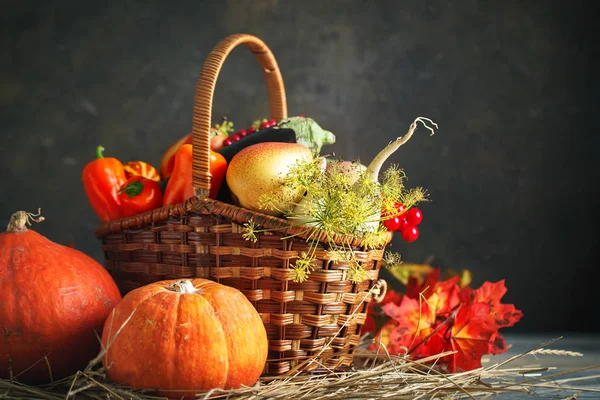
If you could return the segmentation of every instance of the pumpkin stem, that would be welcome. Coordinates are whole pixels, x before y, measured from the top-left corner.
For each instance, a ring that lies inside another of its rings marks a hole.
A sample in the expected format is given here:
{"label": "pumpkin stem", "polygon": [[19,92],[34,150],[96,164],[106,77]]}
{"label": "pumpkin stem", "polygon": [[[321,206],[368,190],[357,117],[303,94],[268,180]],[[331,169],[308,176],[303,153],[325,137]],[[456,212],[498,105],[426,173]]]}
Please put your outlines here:
{"label": "pumpkin stem", "polygon": [[26,232],[27,230],[26,225],[31,225],[31,221],[36,222],[41,222],[46,219],[41,215],[41,210],[42,209],[38,208],[38,213],[36,214],[31,213],[23,211],[19,211],[14,213],[11,217],[7,226],[6,231],[12,233]]}
{"label": "pumpkin stem", "polygon": [[184,280],[179,280],[170,285],[167,289],[181,294],[190,294],[195,293],[199,290],[194,287],[192,282],[188,279],[182,279]]}

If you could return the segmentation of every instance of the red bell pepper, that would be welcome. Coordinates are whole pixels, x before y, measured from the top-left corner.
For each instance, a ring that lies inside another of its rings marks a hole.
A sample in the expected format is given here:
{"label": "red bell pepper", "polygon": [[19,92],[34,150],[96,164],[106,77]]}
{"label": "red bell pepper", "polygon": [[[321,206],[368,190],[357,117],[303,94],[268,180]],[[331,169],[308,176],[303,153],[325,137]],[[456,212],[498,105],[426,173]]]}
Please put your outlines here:
{"label": "red bell pepper", "polygon": [[140,176],[133,176],[127,180],[119,191],[119,198],[124,217],[135,215],[144,212],[149,211],[162,206],[163,195],[160,186],[156,181]]}
{"label": "red bell pepper", "polygon": [[[194,196],[192,178],[192,144],[182,144],[175,154],[173,169],[163,197],[163,205],[180,203]],[[209,198],[215,199],[225,177],[227,167],[227,163],[225,159],[222,155],[211,150],[210,157],[210,171],[212,175],[211,186],[209,194]]]}
{"label": "red bell pepper", "polygon": [[118,192],[126,180],[123,164],[117,158],[105,158],[103,155],[104,147],[98,146],[96,152],[96,159],[88,163],[84,168],[82,174],[82,178],[85,192],[92,207],[102,222],[106,222],[123,217],[122,209],[120,203]]}

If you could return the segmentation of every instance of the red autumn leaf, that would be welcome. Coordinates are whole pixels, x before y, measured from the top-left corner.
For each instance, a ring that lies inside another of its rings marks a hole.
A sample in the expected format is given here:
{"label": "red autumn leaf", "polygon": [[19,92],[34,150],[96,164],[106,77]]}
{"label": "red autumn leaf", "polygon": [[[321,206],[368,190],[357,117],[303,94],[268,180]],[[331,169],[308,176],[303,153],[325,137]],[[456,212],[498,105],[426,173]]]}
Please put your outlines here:
{"label": "red autumn leaf", "polygon": [[420,341],[415,343],[409,351],[410,358],[417,360],[437,355],[446,351],[447,341],[443,334],[443,330],[440,329],[440,325],[439,323],[426,332],[427,334],[422,336]]}
{"label": "red autumn leaf", "polygon": [[481,359],[484,354],[499,354],[506,351],[506,343],[504,339],[498,332],[499,328],[513,325],[521,319],[523,313],[511,304],[500,304],[501,299],[507,291],[503,280],[496,283],[485,282],[479,289],[463,288],[460,294],[461,304],[450,328],[446,334],[450,343],[450,349],[457,352],[447,358],[449,372],[460,370],[466,371],[481,367]]}
{"label": "red autumn leaf", "polygon": [[497,333],[494,339],[490,341],[490,346],[489,353],[492,354],[499,354],[503,353],[507,351],[506,341],[505,341],[504,337]]}
{"label": "red autumn leaf", "polygon": [[501,299],[507,292],[504,279],[494,283],[486,282],[479,288],[475,290],[467,287],[462,289],[460,295],[462,302],[472,302],[488,304],[490,307],[490,316],[499,328],[512,326],[521,319],[523,315],[522,311],[516,309],[513,304],[500,304]]}
{"label": "red autumn leaf", "polygon": [[490,309],[488,305],[481,303],[469,303],[460,305],[443,336],[447,339],[447,345],[445,351],[451,350],[457,352],[447,357],[441,362],[448,362],[448,371],[455,372],[458,370],[466,371],[481,367],[481,360],[482,356],[489,353],[490,347],[490,342],[495,339],[497,329],[488,317]]}

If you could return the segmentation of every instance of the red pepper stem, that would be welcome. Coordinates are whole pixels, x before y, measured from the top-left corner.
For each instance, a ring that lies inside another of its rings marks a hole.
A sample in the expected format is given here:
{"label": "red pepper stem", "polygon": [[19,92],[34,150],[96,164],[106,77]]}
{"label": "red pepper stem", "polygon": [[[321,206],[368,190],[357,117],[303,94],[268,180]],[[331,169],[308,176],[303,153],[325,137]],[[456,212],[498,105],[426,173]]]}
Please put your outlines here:
{"label": "red pepper stem", "polygon": [[133,181],[126,186],[119,190],[119,193],[124,192],[126,193],[126,195],[132,198],[139,195],[143,190],[144,188],[144,184],[140,181]]}
{"label": "red pepper stem", "polygon": [[97,147],[96,152],[96,158],[99,159],[104,158],[103,153],[103,151],[106,149],[101,145]]}

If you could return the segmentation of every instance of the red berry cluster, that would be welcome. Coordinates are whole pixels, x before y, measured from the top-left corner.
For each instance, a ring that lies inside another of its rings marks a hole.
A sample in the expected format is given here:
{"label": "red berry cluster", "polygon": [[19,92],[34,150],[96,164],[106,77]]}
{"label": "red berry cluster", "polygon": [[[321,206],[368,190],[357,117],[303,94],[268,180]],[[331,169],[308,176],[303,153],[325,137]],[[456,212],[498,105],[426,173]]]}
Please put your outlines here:
{"label": "red berry cluster", "polygon": [[266,129],[274,126],[277,125],[277,121],[276,121],[272,119],[265,121],[261,122],[259,129]]}
{"label": "red berry cluster", "polygon": [[395,210],[393,213],[394,217],[389,218],[385,218],[385,212],[384,215],[383,225],[390,231],[400,231],[402,239],[408,242],[413,242],[419,237],[419,231],[416,225],[420,224],[423,218],[421,211],[417,208],[410,208],[405,211],[405,206],[401,203],[395,203]]}
{"label": "red berry cluster", "polygon": [[[236,132],[223,141],[223,146],[227,146],[232,144],[232,143],[236,142],[245,137],[256,132],[255,126],[251,126],[246,129],[243,129]],[[259,127],[259,130],[266,129],[271,127],[277,125],[277,121],[271,119],[262,122]]]}

